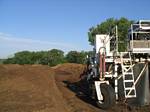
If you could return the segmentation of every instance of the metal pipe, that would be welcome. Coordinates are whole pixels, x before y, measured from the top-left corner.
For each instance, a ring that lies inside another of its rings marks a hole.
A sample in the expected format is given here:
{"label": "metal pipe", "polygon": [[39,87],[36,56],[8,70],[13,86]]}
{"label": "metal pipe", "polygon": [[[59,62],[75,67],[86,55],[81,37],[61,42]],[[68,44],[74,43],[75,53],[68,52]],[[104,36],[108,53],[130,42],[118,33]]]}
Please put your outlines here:
{"label": "metal pipe", "polygon": [[100,65],[99,63],[100,67],[99,65],[100,73],[100,79],[102,79],[102,58],[101,53],[99,53],[100,63],[99,61]]}
{"label": "metal pipe", "polygon": [[103,54],[103,77],[105,77],[106,67],[105,58],[105,54]]}
{"label": "metal pipe", "polygon": [[116,51],[118,54],[118,28],[116,24]]}
{"label": "metal pipe", "polygon": [[131,41],[132,45],[132,50],[133,48],[133,25],[131,23],[131,30],[132,42]]}
{"label": "metal pipe", "polygon": [[[118,80],[119,79],[115,78],[115,88],[116,100],[118,100]],[[118,71],[117,73],[118,67],[117,63],[115,63],[115,64],[115,77],[118,77]]]}
{"label": "metal pipe", "polygon": [[[106,65],[105,60],[106,48],[105,47],[101,47],[99,50],[99,62],[100,60],[99,64],[100,76],[100,80],[103,80],[105,73],[106,69],[105,66],[106,68],[105,63]],[[104,49],[104,50],[103,51],[103,49]],[[101,50],[102,50],[102,51],[101,52]]]}

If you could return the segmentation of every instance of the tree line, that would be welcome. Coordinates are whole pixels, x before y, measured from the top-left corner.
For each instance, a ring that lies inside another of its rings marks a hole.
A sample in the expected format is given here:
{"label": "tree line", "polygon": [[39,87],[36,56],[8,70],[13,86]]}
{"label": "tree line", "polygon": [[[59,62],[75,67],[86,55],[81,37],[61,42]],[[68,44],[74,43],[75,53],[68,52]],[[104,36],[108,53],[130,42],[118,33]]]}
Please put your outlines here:
{"label": "tree line", "polygon": [[13,57],[11,58],[9,58],[3,61],[3,64],[22,64],[20,65],[27,64],[40,64],[45,65],[54,66],[58,64],[67,63],[75,63],[82,64],[86,63],[86,56],[92,53],[91,51],[87,52],[83,51],[79,52],[80,51],[71,51],[66,54],[61,50],[57,49],[51,49],[53,50],[45,51],[39,51],[35,52],[27,51],[23,51],[15,53]]}

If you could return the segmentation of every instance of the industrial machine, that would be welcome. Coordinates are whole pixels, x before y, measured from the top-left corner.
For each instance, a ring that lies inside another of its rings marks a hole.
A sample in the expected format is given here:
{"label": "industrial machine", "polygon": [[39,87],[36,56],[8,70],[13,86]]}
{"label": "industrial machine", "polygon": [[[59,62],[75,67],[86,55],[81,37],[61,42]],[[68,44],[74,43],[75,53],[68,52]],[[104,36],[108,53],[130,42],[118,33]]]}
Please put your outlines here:
{"label": "industrial machine", "polygon": [[[93,51],[93,56],[89,57],[88,58],[87,69],[88,67],[87,74],[87,81],[89,85],[90,93],[91,96],[96,100],[97,104],[100,108],[105,109],[109,108],[113,105],[114,105],[116,101],[117,101],[122,95],[125,102],[128,99],[133,99],[139,97],[139,93],[136,91],[143,91],[142,89],[147,86],[147,88],[143,90],[148,92],[144,92],[143,98],[142,95],[140,97],[143,99],[144,103],[149,103],[149,100],[146,101],[145,99],[150,96],[149,94],[149,85],[148,76],[149,74],[148,69],[148,62],[150,59],[149,57],[150,53],[150,20],[141,20],[135,24],[132,24],[131,27],[128,32],[128,39],[127,37],[128,42],[127,51],[125,52],[119,52],[118,49],[118,29],[116,25],[116,27],[112,29],[113,34],[100,34],[96,35],[95,40]],[[145,82],[142,88],[140,88],[137,86],[138,82],[142,81],[143,82],[141,79],[143,75],[147,76],[147,78],[143,80]],[[140,72],[136,72],[138,67],[141,67]]]}

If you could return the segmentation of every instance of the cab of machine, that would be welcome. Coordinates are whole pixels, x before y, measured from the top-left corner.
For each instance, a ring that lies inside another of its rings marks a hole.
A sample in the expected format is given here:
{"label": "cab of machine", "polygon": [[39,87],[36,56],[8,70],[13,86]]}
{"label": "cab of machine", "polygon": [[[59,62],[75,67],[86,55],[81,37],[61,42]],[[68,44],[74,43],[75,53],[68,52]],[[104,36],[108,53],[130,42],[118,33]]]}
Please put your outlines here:
{"label": "cab of machine", "polygon": [[138,20],[140,21],[136,23],[139,24],[139,28],[142,30],[150,30],[150,20]]}
{"label": "cab of machine", "polygon": [[131,25],[131,27],[128,32],[128,50],[129,50],[135,53],[150,53],[150,20],[140,20],[136,23]]}

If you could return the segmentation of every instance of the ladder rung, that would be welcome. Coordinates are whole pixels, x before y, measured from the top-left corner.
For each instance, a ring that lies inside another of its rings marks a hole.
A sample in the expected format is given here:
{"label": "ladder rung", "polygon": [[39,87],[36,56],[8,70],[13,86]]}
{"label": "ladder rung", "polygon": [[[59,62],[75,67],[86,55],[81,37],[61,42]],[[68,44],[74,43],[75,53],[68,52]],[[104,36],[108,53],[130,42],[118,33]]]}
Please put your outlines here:
{"label": "ladder rung", "polygon": [[125,90],[135,90],[135,88],[133,87],[126,87]]}
{"label": "ladder rung", "polygon": [[134,80],[124,80],[124,82],[133,82],[134,84]]}
{"label": "ladder rung", "polygon": [[126,68],[129,67],[130,69],[131,65],[124,65],[122,66]]}
{"label": "ladder rung", "polygon": [[126,73],[123,74],[125,75],[132,75],[134,73],[130,72],[126,72]]}
{"label": "ladder rung", "polygon": [[131,98],[136,97],[136,95],[126,95],[126,98]]}

